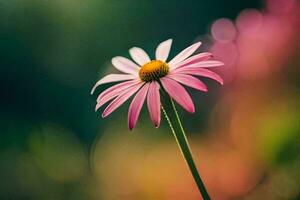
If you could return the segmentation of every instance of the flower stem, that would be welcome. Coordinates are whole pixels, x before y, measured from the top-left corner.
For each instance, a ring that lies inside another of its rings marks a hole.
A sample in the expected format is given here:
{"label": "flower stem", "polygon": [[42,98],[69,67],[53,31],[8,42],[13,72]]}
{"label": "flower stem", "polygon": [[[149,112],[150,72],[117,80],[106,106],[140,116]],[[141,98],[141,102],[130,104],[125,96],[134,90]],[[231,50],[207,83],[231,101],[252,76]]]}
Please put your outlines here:
{"label": "flower stem", "polygon": [[[208,193],[196,167],[187,138],[179,116],[177,112],[176,107],[172,99],[170,98],[166,98],[168,102],[164,108],[162,105],[162,109],[165,117],[168,122],[169,125],[178,145],[185,160],[188,165],[191,172],[199,190],[202,196],[203,200],[210,200],[209,194]],[[168,116],[169,113],[171,117]],[[176,120],[173,119],[178,119]]]}

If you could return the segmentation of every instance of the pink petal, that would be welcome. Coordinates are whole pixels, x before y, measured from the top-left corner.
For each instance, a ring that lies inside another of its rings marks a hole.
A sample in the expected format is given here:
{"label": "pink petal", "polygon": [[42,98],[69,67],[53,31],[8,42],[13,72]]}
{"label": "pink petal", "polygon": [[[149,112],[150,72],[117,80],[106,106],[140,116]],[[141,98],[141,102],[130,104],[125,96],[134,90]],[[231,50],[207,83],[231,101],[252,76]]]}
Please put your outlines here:
{"label": "pink petal", "polygon": [[194,53],[199,47],[201,44],[201,42],[197,42],[199,43],[196,43],[188,47],[182,51],[169,62],[170,67],[171,66],[183,61],[184,60]]}
{"label": "pink petal", "polygon": [[101,93],[100,94],[97,99],[97,102],[101,101],[99,100],[101,99],[108,95],[111,95],[111,93],[119,93],[123,91],[121,90],[128,88],[128,87],[138,83],[138,82],[142,82],[140,80],[136,79],[128,81],[127,81],[120,83],[108,88]]}
{"label": "pink petal", "polygon": [[210,58],[212,58],[212,54],[208,52],[203,52],[205,53],[200,53],[188,58],[188,59],[185,60],[181,62],[176,64],[177,65],[170,66],[171,69],[175,69],[183,66],[192,64],[200,62],[206,60]]}
{"label": "pink petal", "polygon": [[159,127],[161,118],[161,112],[160,105],[161,107],[159,88],[159,84],[155,81],[154,81],[150,83],[149,89],[147,97],[147,104],[150,115],[150,117],[155,126],[155,127]]}
{"label": "pink petal", "polygon": [[173,73],[189,74],[192,75],[201,76],[205,77],[210,78],[218,82],[223,85],[223,79],[216,73],[210,70],[202,68],[194,68],[188,67],[184,67],[174,71]]}
{"label": "pink petal", "polygon": [[128,99],[137,91],[138,91],[140,87],[141,87],[143,83],[138,83],[140,84],[134,85],[136,86],[130,89],[131,90],[126,90],[123,92],[108,105],[105,109],[102,114],[102,117],[105,117],[112,113],[112,112],[120,106]]}
{"label": "pink petal", "polygon": [[128,74],[110,74],[106,76],[99,80],[94,86],[91,91],[91,94],[93,94],[95,90],[99,85],[112,82],[116,82],[120,81],[129,80],[137,78],[137,76],[136,75]]}
{"label": "pink petal", "polygon": [[207,88],[205,84],[203,82],[196,78],[190,75],[182,74],[171,74],[166,77],[172,78],[172,79],[185,85],[198,90],[207,92]]}
{"label": "pink petal", "polygon": [[141,110],[144,103],[145,99],[146,98],[149,86],[149,83],[146,83],[139,91],[134,98],[131,103],[130,108],[129,106],[128,117],[128,125],[130,130],[132,130],[135,126],[139,116]]}
{"label": "pink petal", "polygon": [[120,71],[126,73],[137,75],[140,68],[133,62],[125,57],[118,56],[113,58],[112,59],[111,61],[115,68],[116,68]]}
{"label": "pink petal", "polygon": [[151,61],[147,53],[142,49],[137,47],[134,47],[130,49],[129,52],[133,60],[141,66]]}
{"label": "pink petal", "polygon": [[195,108],[192,100],[190,96],[186,90],[185,91],[184,87],[172,79],[165,77],[164,77],[160,79],[162,84],[164,88],[171,97],[172,98],[186,110],[191,113],[195,112]]}
{"label": "pink petal", "polygon": [[[103,105],[112,99],[124,92],[130,90],[137,85],[137,84],[141,82],[138,80],[133,80],[135,81],[130,81],[124,82],[128,84],[126,84],[120,83],[123,84],[123,85],[116,88],[112,90],[113,87],[106,89],[111,91],[108,92],[105,91],[104,92],[100,94],[97,100],[97,104],[95,109],[96,111]],[[104,95],[102,95],[105,92],[107,93]]]}
{"label": "pink petal", "polygon": [[179,67],[176,69],[180,70],[178,69],[182,69],[186,67],[197,68],[204,68],[215,67],[224,66],[224,63],[219,61],[211,60],[205,60],[207,61],[203,61],[187,65],[181,66],[183,67]]}
{"label": "pink petal", "polygon": [[168,57],[171,47],[172,43],[172,39],[169,39],[159,44],[156,50],[155,56],[156,54],[156,60],[166,61]]}

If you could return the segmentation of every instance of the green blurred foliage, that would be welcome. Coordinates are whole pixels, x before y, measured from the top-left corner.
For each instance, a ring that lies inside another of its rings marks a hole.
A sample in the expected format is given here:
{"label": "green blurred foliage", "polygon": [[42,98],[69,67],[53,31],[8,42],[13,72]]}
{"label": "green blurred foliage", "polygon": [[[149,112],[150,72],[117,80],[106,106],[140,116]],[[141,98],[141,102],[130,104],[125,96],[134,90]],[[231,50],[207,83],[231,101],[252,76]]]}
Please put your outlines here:
{"label": "green blurred foliage", "polygon": [[44,125],[39,132],[39,129],[32,133],[29,139],[29,144],[30,152],[36,165],[40,168],[51,178],[57,181],[62,182],[73,182],[77,181],[86,173],[88,164],[86,155],[82,146],[79,142],[76,137],[61,128],[50,125]]}
{"label": "green blurred foliage", "polygon": [[259,121],[258,136],[258,149],[263,149],[260,153],[269,164],[277,166],[279,165],[289,164],[294,161],[300,161],[299,150],[300,152],[300,147],[299,143],[300,139],[300,125],[299,121],[300,117],[300,113],[299,112],[300,106],[299,102],[294,101],[300,97],[292,97],[282,102],[276,102],[271,104]]}

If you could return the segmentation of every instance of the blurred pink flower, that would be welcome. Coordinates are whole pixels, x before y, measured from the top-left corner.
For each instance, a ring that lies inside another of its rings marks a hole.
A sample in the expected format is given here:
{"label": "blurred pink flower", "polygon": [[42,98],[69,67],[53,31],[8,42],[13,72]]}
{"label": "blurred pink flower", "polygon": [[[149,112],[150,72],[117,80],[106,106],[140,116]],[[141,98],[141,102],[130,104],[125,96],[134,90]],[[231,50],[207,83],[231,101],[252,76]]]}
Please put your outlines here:
{"label": "blurred pink flower", "polygon": [[225,63],[227,67],[226,71],[221,69],[224,79],[228,82],[236,78],[247,80],[252,80],[269,76],[276,71],[283,69],[290,57],[296,43],[299,32],[299,2],[292,0],[266,0],[266,8],[261,11],[254,9],[245,9],[240,13],[234,23],[228,19],[220,19],[215,21],[211,27],[211,33],[213,40],[210,51],[214,54],[215,58]]}
{"label": "blurred pink flower", "polygon": [[207,88],[205,84],[193,76],[201,76],[213,79],[223,84],[222,78],[214,72],[204,68],[223,66],[222,62],[214,60],[210,60],[212,54],[207,52],[194,55],[190,57],[200,46],[201,42],[196,43],[185,49],[168,62],[166,62],[171,48],[172,38],[159,44],[156,50],[156,60],[151,60],[146,52],[140,48],[134,47],[129,50],[130,55],[135,62],[123,57],[117,56],[112,59],[112,63],[116,69],[126,74],[111,74],[106,76],[98,81],[93,88],[91,93],[93,93],[98,86],[106,83],[126,81],[115,85],[105,90],[98,96],[97,100],[96,111],[108,101],[112,100],[102,113],[102,117],[106,117],[119,107],[134,94],[137,93],[133,99],[129,108],[128,115],[128,123],[129,129],[133,129],[138,119],[142,107],[146,98],[151,120],[157,128],[160,124],[160,108],[161,106],[159,90],[161,85],[168,94],[179,104],[186,110],[192,114],[195,110],[193,102],[189,94],[181,84],[202,91],[206,92]]}

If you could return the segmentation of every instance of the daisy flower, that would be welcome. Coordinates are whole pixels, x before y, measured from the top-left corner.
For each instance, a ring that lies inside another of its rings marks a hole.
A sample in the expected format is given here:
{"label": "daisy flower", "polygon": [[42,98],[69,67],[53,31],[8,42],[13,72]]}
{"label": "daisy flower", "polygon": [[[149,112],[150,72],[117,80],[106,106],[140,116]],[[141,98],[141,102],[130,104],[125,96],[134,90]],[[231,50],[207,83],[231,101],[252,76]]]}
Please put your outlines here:
{"label": "daisy flower", "polygon": [[182,51],[172,59],[167,62],[172,43],[172,39],[168,39],[157,46],[155,54],[155,59],[151,60],[147,53],[143,49],[136,47],[131,48],[129,51],[132,60],[119,56],[112,58],[111,62],[115,68],[119,70],[123,74],[109,74],[98,81],[93,88],[91,92],[93,94],[95,90],[99,85],[115,82],[121,82],[103,91],[97,98],[96,111],[106,103],[110,102],[102,113],[102,117],[106,117],[119,107],[132,96],[135,95],[130,105],[128,113],[128,125],[130,130],[134,128],[138,119],[140,112],[145,101],[147,101],[147,105],[151,120],[157,128],[160,124],[161,116],[161,108],[160,91],[162,88],[174,100],[187,111],[191,113],[195,112],[194,104],[189,94],[183,86],[190,87],[200,91],[206,92],[207,88],[205,84],[197,78],[200,76],[210,78],[222,84],[223,80],[218,74],[206,68],[216,67],[224,65],[223,63],[212,59],[212,54],[207,52],[201,53],[191,56],[200,46],[201,42],[196,43],[188,47]]}
{"label": "daisy flower", "polygon": [[[183,127],[175,106],[174,101],[180,105],[187,111],[191,113],[195,112],[194,104],[190,96],[184,87],[185,86],[193,88],[197,90],[206,92],[207,88],[205,84],[196,77],[200,76],[210,78],[222,84],[223,80],[218,74],[206,68],[216,67],[224,65],[223,63],[212,59],[212,54],[207,52],[191,56],[199,47],[202,44],[199,42],[192,45],[183,50],[179,54],[169,61],[167,61],[172,43],[172,38],[159,44],[155,53],[155,59],[151,60],[147,53],[140,48],[134,47],[129,50],[130,55],[133,61],[121,56],[114,57],[112,60],[112,65],[124,74],[110,74],[101,79],[96,83],[91,92],[93,94],[96,88],[100,85],[115,82],[121,82],[103,91],[97,98],[96,111],[105,104],[110,101],[102,113],[102,117],[108,116],[132,96],[135,95],[130,105],[128,113],[128,126],[131,131],[135,126],[144,103],[146,100],[151,120],[157,128],[160,124],[162,110],[185,160],[188,165],[191,172],[201,194],[204,200],[210,200],[210,197],[200,176],[193,158],[189,144]],[[160,91],[165,92],[170,97],[165,109],[161,104],[160,95]]]}

